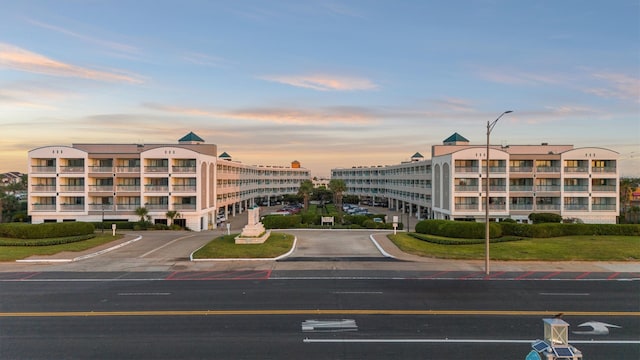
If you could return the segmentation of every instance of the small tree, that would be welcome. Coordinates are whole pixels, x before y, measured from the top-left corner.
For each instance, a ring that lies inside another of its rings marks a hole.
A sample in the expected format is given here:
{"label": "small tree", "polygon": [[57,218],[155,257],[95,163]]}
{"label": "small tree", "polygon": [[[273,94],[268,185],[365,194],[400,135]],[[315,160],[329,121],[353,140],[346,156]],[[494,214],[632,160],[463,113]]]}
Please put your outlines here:
{"label": "small tree", "polygon": [[166,214],[165,214],[169,221],[169,224],[167,225],[171,226],[174,225],[174,221],[175,219],[179,219],[181,216],[182,215],[178,212],[174,210],[169,210],[171,211],[167,211]]}
{"label": "small tree", "polygon": [[347,189],[345,181],[341,179],[331,179],[329,183],[329,187],[334,195],[334,201],[339,212],[343,211],[342,210],[342,202],[343,194]]}
{"label": "small tree", "polygon": [[143,223],[147,220],[148,220],[148,209],[144,207],[137,207],[135,211],[136,215],[140,217],[140,222]]}

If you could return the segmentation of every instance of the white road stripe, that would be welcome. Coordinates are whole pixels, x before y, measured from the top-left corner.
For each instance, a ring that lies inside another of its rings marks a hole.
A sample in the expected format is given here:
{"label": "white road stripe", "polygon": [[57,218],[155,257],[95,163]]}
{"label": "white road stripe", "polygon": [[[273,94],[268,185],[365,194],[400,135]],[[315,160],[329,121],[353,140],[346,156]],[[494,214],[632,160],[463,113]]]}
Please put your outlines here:
{"label": "white road stripe", "polygon": [[[531,344],[536,340],[524,340],[502,339],[313,339],[305,338],[302,343],[444,343],[442,344],[451,343],[522,343]],[[581,341],[570,341],[570,344],[640,344],[640,340],[583,340]]]}
{"label": "white road stripe", "polygon": [[383,292],[379,291],[336,291],[332,293],[335,294],[383,294]]}
{"label": "white road stripe", "polygon": [[187,235],[173,240],[167,243],[144,254],[138,257],[139,258],[143,258],[155,252],[180,240],[195,236],[196,235]]}
{"label": "white road stripe", "polygon": [[546,296],[590,296],[590,293],[550,293],[542,292],[544,293],[539,293],[539,295]]}
{"label": "white road stripe", "polygon": [[168,292],[155,292],[145,293],[139,292],[141,293],[118,293],[118,296],[167,296],[172,294]]}

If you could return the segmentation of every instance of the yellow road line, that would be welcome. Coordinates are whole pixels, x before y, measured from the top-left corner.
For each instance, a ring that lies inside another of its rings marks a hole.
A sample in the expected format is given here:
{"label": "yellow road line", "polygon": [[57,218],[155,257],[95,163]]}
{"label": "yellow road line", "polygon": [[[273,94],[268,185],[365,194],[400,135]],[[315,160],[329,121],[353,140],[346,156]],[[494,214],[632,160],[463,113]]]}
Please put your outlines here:
{"label": "yellow road line", "polygon": [[615,311],[523,311],[497,310],[404,310],[382,309],[345,309],[305,310],[283,309],[281,310],[184,310],[130,311],[80,311],[28,312],[0,312],[0,318],[5,317],[104,317],[127,316],[231,316],[254,315],[414,315],[453,315],[476,316],[553,316],[561,312],[566,316],[605,316],[636,317],[640,316],[640,312],[636,311],[623,312]]}

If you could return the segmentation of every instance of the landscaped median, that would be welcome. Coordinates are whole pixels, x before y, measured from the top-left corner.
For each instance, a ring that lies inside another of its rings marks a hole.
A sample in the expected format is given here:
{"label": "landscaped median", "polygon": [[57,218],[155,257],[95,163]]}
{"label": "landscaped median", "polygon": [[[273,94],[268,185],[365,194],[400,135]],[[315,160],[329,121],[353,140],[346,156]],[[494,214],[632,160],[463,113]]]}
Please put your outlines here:
{"label": "landscaped median", "polygon": [[284,255],[291,251],[294,247],[295,237],[289,234],[272,232],[269,238],[263,244],[235,244],[235,238],[238,234],[225,235],[216,238],[201,248],[197,250],[191,255],[191,260],[196,261],[234,259],[274,259]]}

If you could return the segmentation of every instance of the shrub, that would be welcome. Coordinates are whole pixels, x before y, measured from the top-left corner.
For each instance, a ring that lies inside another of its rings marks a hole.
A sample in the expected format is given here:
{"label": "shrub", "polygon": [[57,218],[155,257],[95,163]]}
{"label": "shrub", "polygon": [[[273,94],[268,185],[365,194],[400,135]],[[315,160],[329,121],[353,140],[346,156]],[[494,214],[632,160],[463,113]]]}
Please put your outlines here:
{"label": "shrub", "polygon": [[0,224],[0,237],[16,238],[23,239],[37,239],[52,238],[67,237],[91,234],[95,231],[93,224],[84,222],[63,222],[61,223],[48,223],[36,224],[12,223]]}
{"label": "shrub", "polygon": [[545,223],[558,223],[562,222],[562,216],[558,214],[548,213],[531,213],[528,217],[534,224]]}
{"label": "shrub", "polygon": [[274,229],[291,228],[300,227],[302,218],[301,215],[289,215],[285,216],[279,215],[266,215],[261,221],[266,229]]}

